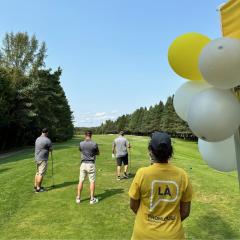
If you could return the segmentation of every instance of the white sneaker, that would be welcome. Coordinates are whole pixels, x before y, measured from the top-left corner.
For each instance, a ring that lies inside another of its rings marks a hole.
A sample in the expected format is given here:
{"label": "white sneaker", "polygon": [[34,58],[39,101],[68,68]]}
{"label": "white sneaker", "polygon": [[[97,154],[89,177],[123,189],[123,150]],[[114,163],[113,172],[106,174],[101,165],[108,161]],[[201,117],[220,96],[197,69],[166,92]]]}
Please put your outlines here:
{"label": "white sneaker", "polygon": [[98,203],[99,199],[98,201],[98,198],[94,198],[90,200],[90,204],[92,205]]}
{"label": "white sneaker", "polygon": [[78,196],[76,199],[76,203],[79,204],[80,204],[81,200]]}

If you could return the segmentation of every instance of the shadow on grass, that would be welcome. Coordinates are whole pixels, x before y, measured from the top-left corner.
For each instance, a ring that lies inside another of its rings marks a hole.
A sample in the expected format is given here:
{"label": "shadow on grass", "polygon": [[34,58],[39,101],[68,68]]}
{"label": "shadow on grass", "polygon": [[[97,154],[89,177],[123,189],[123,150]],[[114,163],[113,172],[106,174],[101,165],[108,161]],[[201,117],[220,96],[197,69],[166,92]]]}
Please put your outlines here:
{"label": "shadow on grass", "polygon": [[53,186],[47,187],[47,190],[50,191],[58,189],[67,187],[72,185],[76,185],[80,182],[78,181],[73,181],[69,182],[64,182],[60,184],[57,184]]}
{"label": "shadow on grass", "polygon": [[129,173],[128,178],[131,179],[135,177],[135,173]]}
{"label": "shadow on grass", "polygon": [[5,169],[0,169],[0,174],[11,169],[12,168],[3,168]]}
{"label": "shadow on grass", "polygon": [[[117,189],[108,189],[103,191],[105,192],[96,195],[96,197],[100,200],[98,201],[102,201],[106,199],[115,195],[120,194],[124,192],[124,189],[123,188],[119,188]],[[89,201],[89,198],[85,198],[80,201],[82,202]]]}
{"label": "shadow on grass", "polygon": [[240,237],[240,235],[231,228],[231,221],[229,225],[229,223],[227,219],[225,220],[215,212],[211,212],[205,215],[201,216],[200,217],[198,223],[197,221],[198,226],[202,226],[201,227],[206,233],[206,235],[213,239],[239,239]]}
{"label": "shadow on grass", "polygon": [[5,158],[0,159],[0,165],[3,164],[5,164],[15,162],[22,161],[20,160],[32,159],[33,163],[34,161],[34,155],[33,153],[29,153],[29,149],[28,152],[19,152],[13,155],[9,156],[8,156]]}

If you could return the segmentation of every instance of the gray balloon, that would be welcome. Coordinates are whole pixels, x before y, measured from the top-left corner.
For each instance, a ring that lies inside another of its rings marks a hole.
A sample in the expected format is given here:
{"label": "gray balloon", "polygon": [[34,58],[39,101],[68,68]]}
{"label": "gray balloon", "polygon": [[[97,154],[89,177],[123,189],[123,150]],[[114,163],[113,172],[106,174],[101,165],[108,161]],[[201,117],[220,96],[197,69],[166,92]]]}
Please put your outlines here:
{"label": "gray balloon", "polygon": [[240,124],[240,104],[238,100],[234,94],[229,90],[222,90],[214,88],[210,88],[201,92],[193,97],[192,101],[189,108],[187,120],[190,128],[196,136],[206,141],[213,142],[221,141],[226,139],[233,135],[239,126]]}
{"label": "gray balloon", "polygon": [[203,77],[207,82],[215,87],[222,89],[230,89],[240,85],[240,40],[231,38],[223,37],[225,38],[220,38],[212,41],[204,47],[200,55],[199,62],[199,68],[201,73]]}
{"label": "gray balloon", "polygon": [[236,153],[235,147],[234,136],[231,136],[231,137],[223,141],[217,142],[207,142],[200,139],[199,139],[198,143],[198,147],[204,161],[211,167],[219,171],[224,172],[228,172],[236,170],[237,166]]}

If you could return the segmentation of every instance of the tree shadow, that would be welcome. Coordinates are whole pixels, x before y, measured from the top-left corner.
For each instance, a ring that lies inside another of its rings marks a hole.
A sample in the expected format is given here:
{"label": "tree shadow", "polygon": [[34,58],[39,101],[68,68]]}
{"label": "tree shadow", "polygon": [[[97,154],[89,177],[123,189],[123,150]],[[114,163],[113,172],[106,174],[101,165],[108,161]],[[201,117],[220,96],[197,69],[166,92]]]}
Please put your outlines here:
{"label": "tree shadow", "polygon": [[198,226],[202,226],[200,227],[205,230],[206,235],[213,239],[239,239],[240,237],[239,233],[235,232],[232,228],[227,220],[225,220],[215,212],[211,211],[209,213],[199,217],[199,221],[197,222]]}
{"label": "tree shadow", "polygon": [[34,159],[34,157],[33,153],[29,153],[29,151],[27,152],[18,152],[13,154],[0,159],[0,165],[5,164],[11,163],[13,162],[17,162],[23,160],[30,159],[28,158]]}
{"label": "tree shadow", "polygon": [[[104,201],[106,199],[115,195],[120,194],[124,192],[124,189],[123,188],[120,188],[116,189],[108,189],[103,191],[105,192],[96,195],[96,196],[100,201]],[[89,198],[85,198],[80,201],[82,202],[89,201]]]}
{"label": "tree shadow", "polygon": [[0,169],[0,174],[11,169],[12,168],[2,168],[4,169]]}
{"label": "tree shadow", "polygon": [[59,184],[53,185],[55,186],[50,186],[46,188],[48,192],[49,191],[50,191],[58,189],[67,187],[72,185],[76,185],[80,182],[78,181],[73,181],[69,182],[64,182]]}

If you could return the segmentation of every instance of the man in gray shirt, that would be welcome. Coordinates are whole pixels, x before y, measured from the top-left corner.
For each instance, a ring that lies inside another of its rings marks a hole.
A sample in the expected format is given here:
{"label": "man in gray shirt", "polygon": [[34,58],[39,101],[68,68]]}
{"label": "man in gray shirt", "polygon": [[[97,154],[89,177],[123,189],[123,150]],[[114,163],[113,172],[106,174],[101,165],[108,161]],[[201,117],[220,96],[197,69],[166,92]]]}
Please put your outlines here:
{"label": "man in gray shirt", "polygon": [[48,129],[44,128],[40,137],[37,138],[35,144],[35,162],[36,160],[37,171],[35,177],[35,186],[34,184],[35,191],[36,193],[45,191],[43,190],[45,189],[41,187],[43,179],[43,177],[45,174],[47,170],[49,152],[52,151],[52,143],[50,139],[48,137]]}
{"label": "man in gray shirt", "polygon": [[96,155],[99,155],[99,149],[97,144],[93,141],[92,140],[92,132],[88,130],[85,134],[85,141],[80,142],[79,150],[81,151],[81,164],[80,168],[79,185],[78,183],[76,202],[78,205],[81,201],[81,194],[83,187],[83,183],[87,175],[88,175],[89,180],[90,184],[90,204],[93,204],[98,203],[98,199],[94,197],[95,190],[96,172],[95,162],[96,160]]}
{"label": "man in gray shirt", "polygon": [[112,150],[113,158],[116,154],[117,172],[117,180],[121,180],[121,175],[120,177],[121,171],[121,167],[123,163],[124,166],[124,171],[123,178],[128,178],[127,169],[128,171],[128,148],[130,148],[131,147],[128,141],[124,136],[124,132],[122,130],[119,134],[119,137],[114,140]]}

